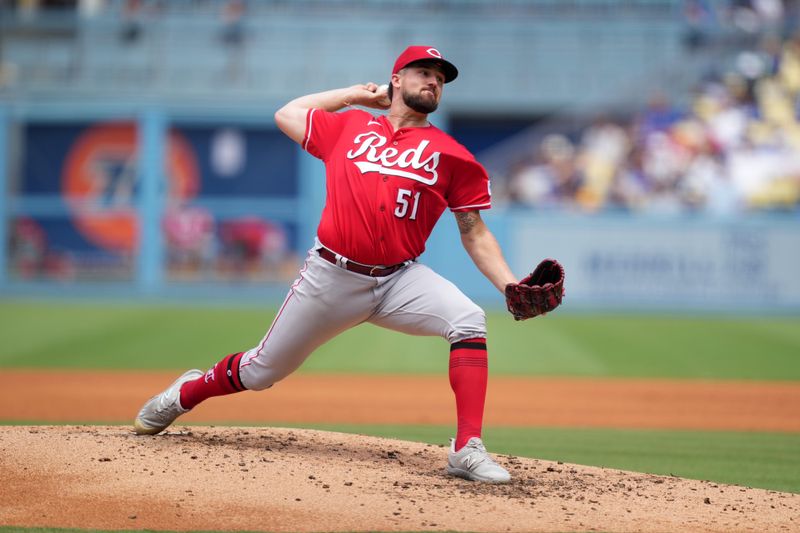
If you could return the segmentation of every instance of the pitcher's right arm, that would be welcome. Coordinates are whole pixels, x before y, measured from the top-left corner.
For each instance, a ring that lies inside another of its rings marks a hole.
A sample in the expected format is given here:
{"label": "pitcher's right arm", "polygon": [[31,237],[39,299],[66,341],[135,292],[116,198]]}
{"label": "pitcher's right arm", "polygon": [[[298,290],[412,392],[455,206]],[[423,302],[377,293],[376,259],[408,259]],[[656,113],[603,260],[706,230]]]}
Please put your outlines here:
{"label": "pitcher's right arm", "polygon": [[299,97],[289,102],[276,112],[274,116],[277,126],[290,138],[299,144],[303,142],[306,125],[306,118],[309,110],[315,108],[327,111],[334,112],[351,105],[359,105],[379,109],[385,109],[389,108],[384,103],[385,94],[378,90],[378,85],[371,82],[366,84],[360,84],[349,87],[331,90]]}

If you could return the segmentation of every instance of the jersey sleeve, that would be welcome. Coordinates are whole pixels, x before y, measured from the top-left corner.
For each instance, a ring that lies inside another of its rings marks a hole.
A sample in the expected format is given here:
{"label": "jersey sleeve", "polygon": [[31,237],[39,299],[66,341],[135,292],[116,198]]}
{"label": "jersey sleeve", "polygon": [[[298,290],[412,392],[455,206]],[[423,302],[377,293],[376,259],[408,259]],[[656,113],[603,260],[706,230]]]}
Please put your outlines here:
{"label": "jersey sleeve", "polygon": [[313,108],[308,111],[306,118],[306,129],[302,144],[303,149],[312,155],[324,161],[328,159],[342,132],[347,121],[350,112],[340,112],[342,113],[329,112],[321,109]]}
{"label": "jersey sleeve", "polygon": [[491,199],[490,182],[488,174],[484,167],[474,159],[461,160],[455,165],[448,195],[448,206],[451,211],[458,212],[487,209],[491,208]]}

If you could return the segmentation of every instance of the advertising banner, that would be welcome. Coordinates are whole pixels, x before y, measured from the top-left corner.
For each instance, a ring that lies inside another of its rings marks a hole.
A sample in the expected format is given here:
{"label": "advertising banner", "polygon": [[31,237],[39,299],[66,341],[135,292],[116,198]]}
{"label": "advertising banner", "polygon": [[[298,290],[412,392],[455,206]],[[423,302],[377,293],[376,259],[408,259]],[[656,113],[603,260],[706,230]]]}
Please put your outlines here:
{"label": "advertising banner", "polygon": [[[291,141],[274,128],[223,124],[175,124],[166,133],[163,176],[158,180],[164,199],[159,225],[163,231],[167,265],[162,265],[171,279],[286,278],[285,270],[296,265],[296,219],[281,212],[274,216],[266,206],[295,199],[298,194],[296,149]],[[22,128],[19,179],[12,194],[22,199],[25,206],[10,223],[10,259],[12,276],[23,279],[56,278],[63,280],[132,280],[140,247],[141,187],[141,133],[136,122],[114,121],[109,122],[31,123]]]}
{"label": "advertising banner", "polygon": [[567,301],[578,306],[632,308],[720,310],[748,312],[757,309],[780,311],[800,308],[800,221],[780,217],[723,221],[704,219],[690,220],[592,217],[583,219],[545,220],[538,218],[518,220],[513,237],[514,271],[523,272],[546,255],[561,260],[566,270]]}

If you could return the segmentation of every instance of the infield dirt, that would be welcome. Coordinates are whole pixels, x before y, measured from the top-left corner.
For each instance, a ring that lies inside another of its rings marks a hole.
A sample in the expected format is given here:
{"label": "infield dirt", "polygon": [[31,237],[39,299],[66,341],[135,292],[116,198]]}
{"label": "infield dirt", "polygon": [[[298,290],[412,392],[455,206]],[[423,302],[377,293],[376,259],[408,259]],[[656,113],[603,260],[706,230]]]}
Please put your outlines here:
{"label": "infield dirt", "polygon": [[[0,432],[0,525],[114,529],[296,531],[540,531],[675,532],[800,531],[800,495],[707,482],[500,455],[495,457],[513,474],[512,484],[492,486],[455,479],[444,474],[445,447],[341,433],[276,428],[208,427],[208,420],[324,422],[369,422],[374,415],[383,423],[451,423],[453,404],[445,379],[429,377],[319,376],[299,374],[275,390],[212,400],[180,420],[194,426],[176,426],[154,438],[133,435],[129,426],[5,426]],[[735,429],[797,431],[800,386],[791,384],[606,381],[491,379],[486,419],[497,425],[587,425],[613,427],[713,427]],[[5,385],[0,391],[0,418],[7,420],[129,422],[142,402],[175,379],[173,374],[3,371]],[[582,405],[589,415],[577,416]]]}

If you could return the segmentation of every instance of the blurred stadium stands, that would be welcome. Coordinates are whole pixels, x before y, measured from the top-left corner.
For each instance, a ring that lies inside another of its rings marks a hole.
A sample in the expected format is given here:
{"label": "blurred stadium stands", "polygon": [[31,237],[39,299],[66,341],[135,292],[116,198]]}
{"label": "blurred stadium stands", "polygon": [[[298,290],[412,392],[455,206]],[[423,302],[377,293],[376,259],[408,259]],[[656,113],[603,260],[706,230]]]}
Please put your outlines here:
{"label": "blurred stadium stands", "polygon": [[507,184],[506,198],[515,205],[540,208],[565,207],[591,212],[610,209],[672,213],[685,211],[735,215],[750,210],[797,210],[800,197],[800,33],[784,38],[769,32],[751,45],[737,50],[732,64],[723,63],[704,72],[688,94],[689,100],[681,106],[672,93],[661,90],[651,93],[648,104],[604,109],[592,113],[543,121],[493,150],[481,154],[483,161],[504,178],[497,181]]}
{"label": "blurred stadium stands", "polygon": [[[569,293],[578,306],[668,306],[682,300],[678,291],[672,300],[652,287],[683,287],[691,257],[719,245],[711,265],[714,299],[698,293],[693,306],[724,307],[742,297],[757,298],[766,309],[800,309],[800,285],[781,272],[800,261],[797,208],[800,204],[800,1],[792,0],[327,0],[0,0],[0,239],[0,294],[44,294],[67,291],[130,294],[214,292],[220,287],[279,298],[313,236],[324,191],[320,191],[321,166],[276,132],[271,115],[279,105],[299,95],[368,80],[385,81],[396,53],[410,43],[435,43],[462,71],[458,81],[449,87],[435,120],[474,152],[492,173],[495,210],[488,214],[516,271],[543,255],[568,256],[578,289]],[[480,300],[496,300],[493,289],[465,264],[452,265],[456,247],[448,219],[432,238],[425,260]],[[619,265],[596,251],[559,248],[573,227],[610,228],[597,247],[629,253]],[[649,248],[630,233],[643,227],[685,237],[687,244]],[[632,282],[627,298],[586,291],[610,271]],[[743,272],[771,279],[746,295],[729,287]],[[532,249],[529,240],[543,223],[566,231]],[[761,270],[746,259],[749,253],[766,254]],[[665,260],[673,277],[664,279]]]}
{"label": "blurred stadium stands", "polygon": [[6,8],[2,21],[5,86],[13,93],[31,96],[64,95],[137,99],[148,93],[161,99],[220,98],[266,102],[280,101],[324,87],[350,84],[355,79],[385,80],[396,53],[410,42],[436,41],[461,67],[464,77],[459,89],[449,94],[448,105],[490,112],[499,109],[513,110],[522,105],[545,109],[558,105],[595,105],[624,97],[637,98],[646,79],[658,84],[676,79],[664,70],[681,60],[681,35],[685,27],[677,3],[659,0],[618,2],[598,1],[557,2],[553,1],[385,1],[304,0],[286,1],[113,0],[80,2],[82,9],[25,11]]}

